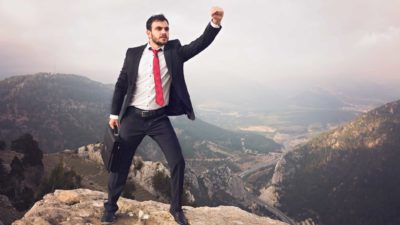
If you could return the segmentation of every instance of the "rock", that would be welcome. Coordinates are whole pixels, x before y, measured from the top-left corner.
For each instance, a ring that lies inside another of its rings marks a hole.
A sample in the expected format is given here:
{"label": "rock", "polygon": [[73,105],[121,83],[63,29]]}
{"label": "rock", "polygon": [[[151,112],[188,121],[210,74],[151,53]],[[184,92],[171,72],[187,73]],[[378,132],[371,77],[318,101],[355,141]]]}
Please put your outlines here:
{"label": "rock", "polygon": [[260,192],[261,193],[259,197],[261,200],[267,203],[272,206],[276,206],[278,202],[279,198],[279,196],[276,190],[276,187],[274,186],[269,186],[269,187],[261,189]]}
{"label": "rock", "polygon": [[[13,225],[41,225],[58,224],[67,225],[88,224],[99,225],[103,209],[103,203],[107,197],[107,193],[86,189],[77,189],[73,190],[57,190],[53,193],[47,194],[43,199],[39,201],[27,212],[23,218],[14,222]],[[247,212],[232,206],[206,207],[193,208],[185,205],[183,209],[189,221],[193,225],[219,225],[223,224],[266,225],[285,225],[285,223],[265,217],[261,217]],[[117,213],[116,225],[128,225],[141,224],[154,225],[158,224],[169,225],[177,225],[169,213],[169,205],[163,203],[152,201],[147,201],[141,202],[123,198],[118,201],[119,210]]]}
{"label": "rock", "polygon": [[0,195],[0,225],[6,224],[11,224],[11,222],[22,216],[21,213],[16,210],[11,203],[7,196],[3,195]]}
{"label": "rock", "polygon": [[69,205],[72,205],[77,203],[81,200],[79,200],[79,196],[76,192],[67,190],[66,191],[59,192],[61,191],[55,191],[54,195],[59,201]]}
{"label": "rock", "polygon": [[98,144],[91,144],[78,148],[77,152],[78,156],[91,160],[97,162],[95,163],[103,164],[103,163],[100,152],[101,150],[102,144],[100,143],[96,143]]}

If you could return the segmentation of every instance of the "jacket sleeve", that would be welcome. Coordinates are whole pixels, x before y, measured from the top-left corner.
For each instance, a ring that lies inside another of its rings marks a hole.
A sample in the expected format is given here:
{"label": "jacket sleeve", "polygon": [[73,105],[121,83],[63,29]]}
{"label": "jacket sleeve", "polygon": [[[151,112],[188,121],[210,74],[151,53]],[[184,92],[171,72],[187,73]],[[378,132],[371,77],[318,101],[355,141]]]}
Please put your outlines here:
{"label": "jacket sleeve", "polygon": [[195,40],[190,43],[186,45],[181,46],[178,50],[178,54],[184,62],[188,60],[202,51],[212,43],[218,33],[221,29],[221,27],[217,28],[215,28],[209,23],[206,28],[202,35]]}
{"label": "jacket sleeve", "polygon": [[109,114],[115,115],[119,115],[123,102],[125,96],[127,91],[128,85],[128,78],[127,71],[129,54],[129,48],[126,53],[125,59],[117,81],[115,85],[115,87],[112,100],[111,109],[111,113]]}

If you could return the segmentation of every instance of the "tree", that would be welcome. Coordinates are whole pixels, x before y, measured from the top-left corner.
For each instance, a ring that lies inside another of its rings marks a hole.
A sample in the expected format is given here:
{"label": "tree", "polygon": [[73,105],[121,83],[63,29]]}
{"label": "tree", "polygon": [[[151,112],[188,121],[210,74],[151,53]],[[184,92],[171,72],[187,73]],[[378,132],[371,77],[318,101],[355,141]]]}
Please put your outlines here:
{"label": "tree", "polygon": [[170,199],[171,191],[171,180],[169,176],[162,171],[156,171],[156,172],[152,179],[152,183],[155,190],[162,194],[164,198]]}
{"label": "tree", "polygon": [[24,211],[28,209],[32,206],[35,201],[34,197],[34,193],[33,190],[25,186],[24,186],[20,192],[17,192],[13,199],[13,204],[15,208],[19,211]]}
{"label": "tree", "polygon": [[5,182],[7,174],[7,172],[3,164],[3,160],[1,158],[0,161],[0,193],[3,193],[4,185],[3,183]]}
{"label": "tree", "polygon": [[125,186],[122,194],[123,197],[131,199],[135,199],[134,192],[136,191],[136,187],[134,182],[132,181],[128,181]]}
{"label": "tree", "polygon": [[6,148],[6,142],[2,140],[0,140],[0,150],[5,150]]}
{"label": "tree", "polygon": [[11,166],[11,170],[9,174],[9,177],[14,177],[18,179],[19,180],[23,180],[24,178],[24,168],[22,163],[20,159],[16,156],[15,156],[12,161],[10,165]]}
{"label": "tree", "polygon": [[11,149],[18,152],[23,153],[24,155],[23,160],[22,158],[23,165],[28,166],[43,165],[42,161],[43,155],[42,151],[40,150],[39,145],[37,141],[33,139],[32,135],[28,133],[25,133],[15,140],[14,139],[11,143]]}
{"label": "tree", "polygon": [[62,159],[59,164],[53,169],[49,177],[44,179],[39,188],[37,199],[41,199],[45,194],[52,192],[56,189],[73,189],[81,187],[81,183],[82,179],[74,170],[67,170],[67,169],[63,167],[63,164]]}

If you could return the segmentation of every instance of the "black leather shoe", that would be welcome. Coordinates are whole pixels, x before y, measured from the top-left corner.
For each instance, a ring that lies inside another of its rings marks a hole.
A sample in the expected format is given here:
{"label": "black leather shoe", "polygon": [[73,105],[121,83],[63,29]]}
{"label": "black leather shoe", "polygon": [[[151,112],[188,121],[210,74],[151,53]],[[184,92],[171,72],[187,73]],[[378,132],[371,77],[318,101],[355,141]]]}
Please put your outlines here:
{"label": "black leather shoe", "polygon": [[170,210],[171,215],[173,216],[175,221],[180,225],[189,225],[189,224],[182,210],[180,211],[172,211]]}
{"label": "black leather shoe", "polygon": [[101,219],[101,224],[112,224],[114,222],[115,218],[115,213],[113,212],[104,211]]}

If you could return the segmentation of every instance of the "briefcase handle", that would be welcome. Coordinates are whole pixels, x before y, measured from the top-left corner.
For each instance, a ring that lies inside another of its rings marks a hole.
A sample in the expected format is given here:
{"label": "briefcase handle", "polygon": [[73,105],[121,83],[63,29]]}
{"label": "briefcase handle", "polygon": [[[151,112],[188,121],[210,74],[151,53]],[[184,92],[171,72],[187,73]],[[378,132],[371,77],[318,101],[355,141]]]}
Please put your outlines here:
{"label": "briefcase handle", "polygon": [[113,134],[116,138],[117,137],[119,136],[119,128],[116,126],[114,126],[113,130],[112,128]]}
{"label": "briefcase handle", "polygon": [[119,134],[119,130],[117,126],[113,126],[115,127],[111,130],[113,130],[113,134],[116,136],[120,135]]}

